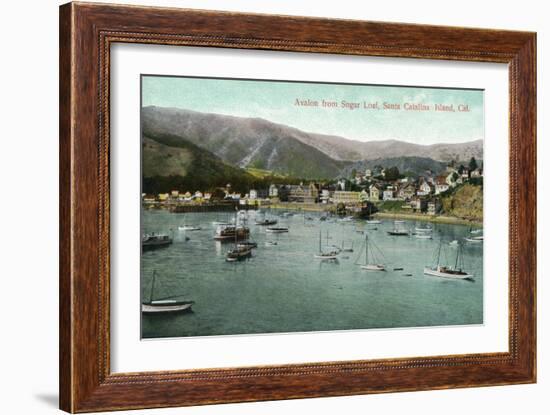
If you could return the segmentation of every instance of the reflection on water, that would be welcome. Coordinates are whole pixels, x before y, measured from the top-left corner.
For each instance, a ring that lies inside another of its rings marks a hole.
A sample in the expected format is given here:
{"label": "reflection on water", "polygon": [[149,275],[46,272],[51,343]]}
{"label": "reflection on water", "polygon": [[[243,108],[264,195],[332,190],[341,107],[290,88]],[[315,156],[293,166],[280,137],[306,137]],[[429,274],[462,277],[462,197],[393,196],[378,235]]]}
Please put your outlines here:
{"label": "reflection on water", "polygon": [[[434,239],[419,239],[412,236],[390,236],[386,232],[394,228],[393,221],[387,220],[373,228],[362,221],[320,220],[315,214],[307,213],[313,220],[305,220],[302,214],[286,217],[272,211],[271,216],[278,216],[278,225],[290,227],[290,232],[282,234],[268,234],[265,227],[254,225],[254,210],[247,214],[252,239],[259,244],[251,259],[229,264],[224,255],[231,245],[213,241],[214,221],[231,219],[226,213],[197,213],[173,214],[162,210],[154,211],[144,210],[142,214],[142,232],[172,232],[175,242],[167,248],[143,253],[141,265],[141,289],[143,298],[149,298],[153,271],[156,269],[155,298],[178,296],[195,301],[192,313],[142,316],[142,336],[146,338],[258,333],[268,333],[477,324],[483,323],[483,244],[466,244],[464,248],[464,262],[466,270],[474,274],[474,281],[449,280],[422,275],[424,266],[431,265],[434,252],[440,240],[444,241],[441,257],[442,263],[454,264],[456,249],[447,243],[469,235],[469,228],[461,225],[432,224]],[[365,234],[382,251],[388,272],[367,272],[358,266],[364,259]],[[342,252],[337,261],[322,261],[313,257],[319,250],[319,234],[321,230],[323,246],[353,247],[353,252]],[[406,220],[401,226],[413,231],[426,224]],[[182,231],[177,228],[184,223],[203,227],[198,231]]]}

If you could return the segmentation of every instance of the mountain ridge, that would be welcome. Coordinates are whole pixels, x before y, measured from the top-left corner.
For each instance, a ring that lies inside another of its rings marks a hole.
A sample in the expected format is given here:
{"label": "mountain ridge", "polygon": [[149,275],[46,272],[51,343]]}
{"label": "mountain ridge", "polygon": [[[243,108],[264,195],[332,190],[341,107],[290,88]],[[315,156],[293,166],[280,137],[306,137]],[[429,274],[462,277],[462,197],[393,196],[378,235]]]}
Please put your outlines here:
{"label": "mountain ridge", "polygon": [[472,157],[481,160],[483,155],[483,141],[479,140],[463,143],[422,145],[394,139],[363,142],[333,135],[309,133],[296,128],[272,122],[262,118],[251,118],[241,117],[174,108],[148,106],[142,108],[142,130],[155,134],[169,134],[175,139],[184,140],[217,156],[225,163],[239,168],[256,168],[307,179],[332,179],[360,162],[367,164],[372,160],[412,157],[430,159],[442,163],[452,160],[467,161]]}

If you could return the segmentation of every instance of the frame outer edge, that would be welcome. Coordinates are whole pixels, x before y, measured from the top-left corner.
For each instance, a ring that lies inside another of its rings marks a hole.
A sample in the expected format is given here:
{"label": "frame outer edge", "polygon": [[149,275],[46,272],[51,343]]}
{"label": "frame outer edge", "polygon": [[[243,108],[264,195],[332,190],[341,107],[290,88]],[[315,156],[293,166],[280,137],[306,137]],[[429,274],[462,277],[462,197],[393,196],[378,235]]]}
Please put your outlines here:
{"label": "frame outer edge", "polygon": [[[536,202],[536,95],[536,36],[532,33],[506,33],[505,40],[496,42],[492,47],[499,55],[484,56],[475,46],[476,59],[468,59],[452,50],[425,49],[418,54],[433,59],[455,59],[506,62],[514,61],[521,77],[515,96],[521,110],[518,115],[518,166],[524,173],[518,181],[522,188],[519,194],[521,240],[518,247],[522,257],[518,262],[524,273],[518,284],[520,288],[520,357],[514,364],[495,366],[494,374],[504,376],[499,380],[484,375],[483,371],[469,370],[471,379],[449,379],[436,384],[430,382],[412,387],[400,384],[405,372],[392,371],[396,385],[390,389],[361,385],[362,380],[357,377],[355,386],[350,384],[350,389],[330,388],[349,375],[346,370],[306,376],[326,383],[316,388],[302,382],[282,388],[279,380],[260,374],[244,376],[239,380],[228,377],[228,386],[223,393],[234,393],[213,400],[213,391],[221,385],[218,379],[157,384],[150,382],[116,384],[102,378],[98,354],[106,345],[92,338],[102,335],[97,315],[101,294],[97,295],[97,281],[91,281],[95,271],[100,267],[99,250],[96,244],[101,221],[98,217],[99,203],[93,194],[103,173],[90,170],[90,166],[98,166],[101,161],[97,154],[97,132],[99,105],[89,99],[97,90],[100,67],[97,47],[102,28],[118,27],[126,16],[119,15],[126,10],[130,15],[129,31],[142,21],[135,16],[135,11],[150,12],[158,8],[145,9],[85,3],[69,3],[60,7],[60,351],[60,408],[68,412],[82,412],[267,400],[448,388],[534,382],[536,378],[536,312],[535,308],[536,264],[536,209],[532,203]],[[216,12],[204,13],[189,10],[192,29],[197,19],[216,18]],[[402,57],[417,57],[417,52],[406,48],[396,53]],[[232,41],[219,36],[214,39],[225,47],[234,47]],[[443,374],[443,366],[430,369],[434,376]],[[325,47],[320,44],[311,47],[311,51],[326,52]],[[268,17],[234,14],[258,21]],[[298,44],[287,47],[294,52],[304,47]],[[137,28],[147,33],[150,21]],[[364,379],[378,376],[364,373],[360,376]],[[175,31],[181,30],[183,24],[178,21]],[[393,56],[387,49],[381,56]],[[362,45],[358,51],[369,55]],[[268,44],[267,50],[276,50],[275,46]],[[421,370],[422,365],[409,371],[416,372]],[[247,48],[257,48],[257,43],[252,43]],[[246,24],[245,32],[254,30]],[[202,30],[190,37],[201,36]],[[231,13],[223,13],[224,19]]]}
{"label": "frame outer edge", "polygon": [[60,254],[59,259],[59,408],[68,412],[74,412],[74,396],[73,339],[72,300],[73,296],[72,281],[72,240],[71,235],[73,206],[72,205],[72,189],[73,125],[74,121],[73,102],[73,58],[74,34],[73,5],[69,3],[59,6],[59,250]]}

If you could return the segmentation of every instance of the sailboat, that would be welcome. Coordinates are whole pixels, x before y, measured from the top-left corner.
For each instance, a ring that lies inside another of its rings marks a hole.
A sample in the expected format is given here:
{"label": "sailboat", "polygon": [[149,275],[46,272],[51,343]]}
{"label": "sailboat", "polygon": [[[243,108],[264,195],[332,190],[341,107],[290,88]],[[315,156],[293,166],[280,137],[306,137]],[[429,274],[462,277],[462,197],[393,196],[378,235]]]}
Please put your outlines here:
{"label": "sailboat", "polygon": [[441,265],[441,257],[442,241],[440,241],[438,248],[436,248],[435,262],[433,266],[424,268],[424,274],[443,278],[456,279],[472,279],[474,275],[463,271],[464,266],[462,248],[462,244],[457,244],[457,251],[454,266],[445,265]]}
{"label": "sailboat", "polygon": [[154,294],[154,290],[156,278],[156,270],[153,273],[150,296],[148,301],[142,301],[142,313],[147,314],[169,313],[185,311],[186,310],[190,310],[195,301],[178,301],[172,298],[168,298],[155,300],[153,298]]}
{"label": "sailboat", "polygon": [[277,220],[278,219],[266,217],[268,216],[264,214],[263,217],[263,219],[256,219],[255,223],[256,225],[265,226],[269,226],[277,224]]}
{"label": "sailboat", "polygon": [[383,223],[380,221],[382,220],[374,219],[370,219],[372,216],[372,204],[370,204],[369,207],[368,219],[367,219],[366,223],[370,225],[375,225]]}
{"label": "sailboat", "polygon": [[365,263],[359,267],[367,271],[386,271],[385,265],[379,262],[378,258],[377,258],[375,253],[375,249],[381,252],[371,241],[369,244],[368,234],[365,237]]}
{"label": "sailboat", "polygon": [[342,241],[341,248],[340,248],[342,252],[352,252],[354,251],[353,246],[353,239],[351,242],[351,246],[347,247],[345,242],[346,242],[344,238],[345,234],[345,230],[343,229]]}
{"label": "sailboat", "polygon": [[342,241],[342,249],[341,247],[342,252],[352,252],[354,251],[353,246],[353,241],[351,241],[351,246],[347,247],[346,248],[345,241]]}
{"label": "sailboat", "polygon": [[[319,234],[319,253],[315,254],[314,257],[318,259],[327,260],[333,260],[337,259],[338,254],[339,256],[340,250],[336,249],[328,251],[323,251],[322,246],[322,232],[320,229]],[[328,238],[328,233],[327,235],[327,240]]]}

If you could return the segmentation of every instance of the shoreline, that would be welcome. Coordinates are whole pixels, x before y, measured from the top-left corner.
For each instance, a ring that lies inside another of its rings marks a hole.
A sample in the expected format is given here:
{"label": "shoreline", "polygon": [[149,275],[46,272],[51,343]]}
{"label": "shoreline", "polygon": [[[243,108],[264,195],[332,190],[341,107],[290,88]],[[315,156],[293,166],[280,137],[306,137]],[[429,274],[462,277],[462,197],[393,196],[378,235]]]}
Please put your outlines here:
{"label": "shoreline", "polygon": [[298,211],[321,212],[332,212],[336,210],[336,206],[331,206],[324,204],[319,203],[311,204],[306,204],[296,202],[298,203],[289,203],[288,205],[283,203],[278,203],[269,205],[261,206],[260,209],[271,208],[271,209],[290,210]]}
{"label": "shoreline", "polygon": [[467,225],[482,228],[484,223],[481,221],[468,220],[450,216],[438,215],[431,216],[422,214],[398,213],[378,212],[371,215],[376,218],[393,219],[400,219],[421,221],[435,223],[453,224],[462,225]]}
{"label": "shoreline", "polygon": [[[483,228],[483,221],[471,220],[459,218],[451,216],[439,215],[432,216],[427,214],[411,213],[377,212],[371,215],[373,218],[388,219],[398,219],[438,223],[464,225],[471,226],[479,228]],[[335,213],[336,207],[333,205],[329,205],[317,203],[313,204],[295,203],[278,203],[269,205],[250,207],[245,210],[250,210],[271,209],[307,212],[328,212]],[[225,212],[233,211],[234,207],[223,206],[223,209],[217,209],[221,206],[205,205],[190,205],[179,209],[181,213],[216,211]],[[176,206],[159,204],[153,205],[149,203],[148,208],[170,210]],[[173,211],[171,213],[179,213]]]}

